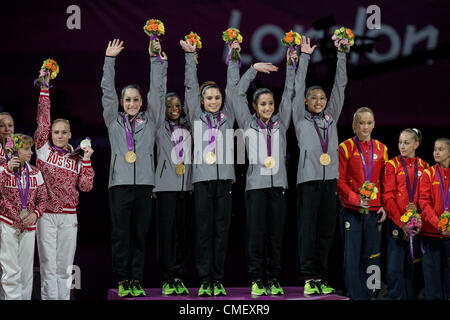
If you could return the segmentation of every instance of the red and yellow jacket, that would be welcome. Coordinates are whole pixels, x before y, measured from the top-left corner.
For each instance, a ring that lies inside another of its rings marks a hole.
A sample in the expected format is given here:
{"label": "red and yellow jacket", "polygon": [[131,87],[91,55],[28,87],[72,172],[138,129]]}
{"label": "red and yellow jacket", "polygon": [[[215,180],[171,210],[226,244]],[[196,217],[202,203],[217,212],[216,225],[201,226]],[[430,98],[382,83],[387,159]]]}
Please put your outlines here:
{"label": "red and yellow jacket", "polygon": [[424,171],[424,172],[420,181],[419,192],[419,203],[422,213],[421,213],[423,224],[422,230],[425,236],[442,237],[441,231],[438,226],[439,218],[444,211],[443,202],[438,175],[436,170],[440,170],[444,185],[444,190],[447,191],[448,189],[450,177],[450,168],[442,168],[437,164]]}
{"label": "red and yellow jacket", "polygon": [[[338,192],[342,206],[349,209],[355,210],[359,210],[360,204],[359,188],[364,184],[365,180],[364,170],[359,151],[352,138],[346,140],[339,145],[339,177],[337,185]],[[378,210],[381,206],[381,184],[380,180],[385,165],[388,160],[388,150],[386,146],[377,140],[372,139],[374,148],[373,153],[373,166],[371,182],[375,183],[379,191],[376,199],[370,201],[369,210]],[[367,164],[369,163],[370,146],[370,142],[360,142],[363,153]]]}
{"label": "red and yellow jacket", "polygon": [[[399,220],[405,211],[405,209],[409,202],[408,188],[406,182],[406,175],[399,156],[398,156],[388,161],[386,165],[383,177],[383,196],[382,194],[383,205],[386,209],[389,217],[400,229],[404,224]],[[423,160],[419,158],[404,158],[410,180],[411,188],[413,184],[415,164],[416,159],[418,160],[418,179],[414,199],[414,203],[418,209],[419,207],[418,201],[419,195],[419,187],[420,179],[425,169],[429,168],[429,164]]]}

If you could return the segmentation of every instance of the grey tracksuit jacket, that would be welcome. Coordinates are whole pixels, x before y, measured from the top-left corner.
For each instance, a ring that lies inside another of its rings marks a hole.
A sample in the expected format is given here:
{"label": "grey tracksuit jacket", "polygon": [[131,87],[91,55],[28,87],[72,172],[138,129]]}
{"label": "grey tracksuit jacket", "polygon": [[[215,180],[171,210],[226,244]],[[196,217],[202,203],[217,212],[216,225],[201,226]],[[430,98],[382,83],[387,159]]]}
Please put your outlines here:
{"label": "grey tracksuit jacket", "polygon": [[[222,109],[214,114],[201,109],[200,94],[196,66],[193,53],[185,53],[185,108],[187,111],[193,134],[194,146],[193,176],[192,183],[203,181],[220,180],[230,180],[235,181],[234,162],[234,139],[232,130],[228,130],[228,137],[227,134],[227,129],[233,129],[235,118],[234,112],[232,106],[232,95],[235,94],[236,87],[239,81],[239,71],[238,62],[230,60],[227,71],[227,83],[225,91],[225,97]],[[219,113],[222,119],[219,128],[213,152],[216,154],[217,160],[214,164],[207,164],[205,160],[205,155],[210,152],[209,143],[208,124],[207,117],[209,117],[212,123],[212,127],[216,129]]]}
{"label": "grey tracksuit jacket", "polygon": [[[136,161],[132,164],[125,162],[125,155],[128,151],[128,148],[123,118],[119,110],[119,99],[115,87],[115,58],[106,56],[103,68],[103,76],[101,81],[103,114],[104,120],[108,130],[109,139],[111,147],[111,156],[109,176],[109,188],[114,186],[123,185],[155,185],[155,180],[154,157],[153,150],[155,138],[156,125],[162,109],[161,104],[164,100],[165,89],[163,81],[163,75],[167,70],[167,60],[162,64],[158,61],[156,57],[151,57],[150,62],[151,66],[150,75],[150,89],[147,96],[147,110],[136,115],[135,130],[133,138],[134,150],[137,156]],[[131,132],[131,126],[128,120],[126,124]]]}
{"label": "grey tracksuit jacket", "polygon": [[276,163],[273,168],[265,168],[264,161],[268,155],[268,148],[264,131],[268,132],[267,125],[263,124],[266,128],[262,130],[258,123],[256,113],[252,116],[250,112],[247,100],[247,90],[252,80],[256,77],[257,71],[252,67],[242,76],[239,82],[234,104],[236,120],[240,128],[244,130],[244,134],[246,143],[246,147],[249,163],[246,180],[246,190],[280,187],[287,188],[288,186],[286,164],[286,133],[290,123],[292,107],[292,102],[294,90],[294,81],[295,71],[293,66],[287,65],[285,85],[284,90],[278,112],[272,116],[271,120],[273,124],[272,133],[272,144],[271,148],[272,152],[271,156],[275,159]]}
{"label": "grey tracksuit jacket", "polygon": [[304,99],[305,91],[305,79],[310,58],[308,54],[302,53],[295,79],[295,97],[293,101],[293,105],[292,116],[300,151],[297,175],[297,184],[310,181],[319,180],[327,180],[338,179],[338,139],[337,124],[344,102],[344,93],[347,82],[346,65],[346,54],[342,52],[338,52],[335,79],[331,94],[326,107],[323,112],[316,117],[316,121],[323,138],[325,138],[326,119],[329,123],[328,136],[329,134],[328,153],[331,158],[331,163],[326,166],[320,164],[319,159],[322,153],[323,153],[319,138],[314,127],[313,116],[309,111],[305,109]]}

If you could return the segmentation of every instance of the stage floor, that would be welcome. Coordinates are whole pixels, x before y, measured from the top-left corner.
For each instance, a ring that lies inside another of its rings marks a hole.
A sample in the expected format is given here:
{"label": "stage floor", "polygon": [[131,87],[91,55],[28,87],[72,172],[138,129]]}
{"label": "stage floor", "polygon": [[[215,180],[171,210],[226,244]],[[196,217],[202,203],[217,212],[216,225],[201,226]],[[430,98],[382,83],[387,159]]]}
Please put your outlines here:
{"label": "stage floor", "polygon": [[171,296],[163,296],[161,292],[162,288],[145,288],[147,296],[138,298],[121,298],[118,294],[118,289],[112,288],[108,290],[108,300],[184,300],[195,300],[199,301],[206,300],[253,300],[257,301],[264,300],[348,300],[348,297],[336,295],[337,294],[323,295],[305,297],[303,294],[303,287],[283,287],[285,294],[282,296],[272,296],[252,297],[250,288],[244,287],[229,287],[231,288],[226,288],[227,296],[210,297],[197,297],[198,288],[189,288],[190,295],[184,296],[175,295]]}

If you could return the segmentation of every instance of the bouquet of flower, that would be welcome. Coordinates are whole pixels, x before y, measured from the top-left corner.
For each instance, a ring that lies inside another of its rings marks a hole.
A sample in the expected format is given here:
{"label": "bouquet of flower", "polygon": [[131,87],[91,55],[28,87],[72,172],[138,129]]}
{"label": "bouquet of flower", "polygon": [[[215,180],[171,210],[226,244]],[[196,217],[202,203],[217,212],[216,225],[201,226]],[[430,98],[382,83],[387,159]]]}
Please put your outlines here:
{"label": "bouquet of flower", "polygon": [[439,218],[439,227],[442,231],[447,230],[445,231],[450,231],[450,213],[448,212],[444,212]]}
{"label": "bouquet of flower", "polygon": [[[407,226],[409,230],[416,229],[420,229],[422,225],[422,222],[420,214],[419,215],[415,209],[409,209],[401,216],[400,220],[403,224]],[[407,239],[407,238],[408,237],[404,238]]]}
{"label": "bouquet of flower", "polygon": [[23,146],[23,140],[20,136],[16,135],[9,135],[6,140],[5,147],[5,151],[6,157],[8,161],[13,157],[18,155],[18,150],[22,148]]}
{"label": "bouquet of flower", "polygon": [[[359,187],[359,191],[360,199],[368,199],[373,200],[377,198],[378,189],[374,183],[367,181],[366,180],[360,189]],[[361,208],[360,207],[359,212],[364,214],[368,214],[369,210],[368,208]]]}
{"label": "bouquet of flower", "polygon": [[335,30],[331,40],[333,40],[335,45],[338,49],[339,50],[345,52],[349,52],[350,48],[350,47],[354,45],[354,35],[351,29],[345,28],[346,27],[342,27],[340,28]]}
{"label": "bouquet of flower", "polygon": [[143,29],[146,34],[150,36],[151,44],[151,51],[152,53],[156,53],[161,63],[162,63],[162,60],[159,53],[154,47],[154,42],[159,36],[164,35],[165,31],[164,25],[161,20],[154,19],[151,19],[147,20],[145,25]]}
{"label": "bouquet of flower", "polygon": [[[281,39],[282,44],[285,46],[289,47],[290,52],[294,51],[293,50],[296,45],[301,45],[301,38],[300,34],[291,30],[285,34],[284,38]],[[293,58],[287,61],[289,65],[293,65],[296,66],[295,62]]]}
{"label": "bouquet of flower", "polygon": [[50,87],[48,83],[47,84],[45,80],[46,76],[48,82],[48,79],[53,79],[52,80],[56,78],[59,72],[59,66],[55,60],[51,59],[48,59],[43,62],[41,67],[40,70],[40,74],[39,78],[34,81],[34,85],[37,87],[45,86],[44,87],[48,88]]}
{"label": "bouquet of flower", "polygon": [[236,49],[231,49],[231,43],[235,41],[237,41],[242,44],[243,39],[242,35],[241,35],[239,30],[235,28],[229,28],[223,32],[223,40],[229,45],[230,49],[227,56],[226,62],[228,65],[229,59],[237,61],[241,60],[240,59],[240,54],[238,50]]}
{"label": "bouquet of flower", "polygon": [[[191,33],[185,36],[185,40],[192,45],[196,45],[197,50],[202,48],[202,44],[200,36],[198,36],[198,34],[193,32],[189,32]],[[198,64],[198,60],[197,57],[194,57],[196,64]]]}

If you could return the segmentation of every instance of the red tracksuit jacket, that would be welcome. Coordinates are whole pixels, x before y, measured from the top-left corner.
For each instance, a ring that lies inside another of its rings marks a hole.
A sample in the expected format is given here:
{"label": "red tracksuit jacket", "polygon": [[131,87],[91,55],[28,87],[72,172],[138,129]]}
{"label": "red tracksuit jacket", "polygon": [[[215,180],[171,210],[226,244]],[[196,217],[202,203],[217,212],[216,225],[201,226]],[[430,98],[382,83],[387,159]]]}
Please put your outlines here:
{"label": "red tracksuit jacket", "polygon": [[[399,156],[398,156],[388,161],[386,165],[383,177],[383,197],[382,195],[383,205],[387,209],[388,217],[400,228],[404,225],[400,220],[400,217],[405,213],[405,209],[409,201],[408,191],[406,181],[406,175]],[[418,209],[419,207],[418,201],[419,195],[419,187],[420,179],[425,169],[429,168],[428,163],[417,157],[417,158],[404,158],[410,180],[411,187],[413,186],[415,165],[416,159],[418,160],[418,179],[414,199],[414,203]]]}
{"label": "red tracksuit jacket", "polygon": [[0,143],[0,165],[3,165],[7,163],[6,155],[4,149],[2,145]]}
{"label": "red tracksuit jacket", "polygon": [[[339,178],[337,184],[337,189],[342,206],[349,209],[355,210],[359,210],[360,204],[359,188],[364,184],[365,180],[364,170],[359,151],[352,138],[346,140],[339,145]],[[372,176],[371,177],[371,182],[375,183],[379,191],[376,199],[370,201],[369,210],[378,210],[381,206],[381,192],[382,192],[380,179],[386,162],[388,161],[388,154],[387,147],[382,143],[372,138],[373,144],[373,151],[374,155]],[[360,142],[367,166],[369,164],[370,142]]]}
{"label": "red tracksuit jacket", "polygon": [[91,190],[93,186],[93,179],[95,174],[90,161],[83,161],[69,157],[68,154],[61,154],[52,147],[49,142],[51,126],[50,121],[50,102],[48,90],[41,90],[38,104],[37,119],[38,126],[34,137],[36,146],[37,162],[37,167],[41,170],[48,192],[48,205],[45,211],[47,213],[62,213],[75,214],[79,199],[79,192],[77,186],[82,192],[87,192]]}
{"label": "red tracksuit jacket", "polygon": [[421,216],[422,216],[423,224],[422,231],[425,236],[442,237],[441,231],[438,226],[439,218],[444,211],[443,200],[441,192],[439,179],[436,170],[440,170],[444,185],[445,192],[447,192],[450,178],[450,168],[442,168],[437,164],[425,170],[420,181],[419,194],[419,204],[422,211]]}
{"label": "red tracksuit jacket", "polygon": [[[20,217],[20,213],[22,209],[22,205],[19,190],[14,173],[9,170],[7,165],[2,165],[0,169],[0,220],[21,231],[28,230],[36,230],[36,225],[26,227]],[[41,172],[35,167],[26,163],[29,169],[30,177],[30,185],[29,194],[27,200],[27,211],[36,213],[38,217],[41,217],[46,207],[47,193]],[[21,182],[24,192],[26,185],[26,173],[25,168],[22,168]]]}

